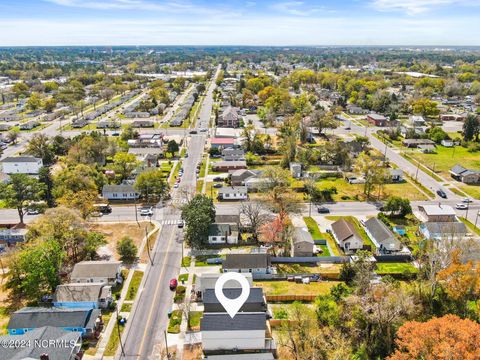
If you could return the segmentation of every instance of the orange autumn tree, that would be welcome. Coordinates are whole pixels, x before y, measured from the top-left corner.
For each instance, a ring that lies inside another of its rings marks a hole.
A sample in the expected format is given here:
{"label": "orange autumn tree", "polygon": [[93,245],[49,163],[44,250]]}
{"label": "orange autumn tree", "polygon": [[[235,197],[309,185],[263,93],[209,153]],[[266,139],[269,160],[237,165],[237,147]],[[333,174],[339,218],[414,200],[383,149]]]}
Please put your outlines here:
{"label": "orange autumn tree", "polygon": [[260,240],[265,243],[272,245],[274,255],[276,255],[276,248],[286,244],[288,237],[289,230],[291,223],[290,219],[286,212],[280,212],[278,216],[271,222],[265,224],[261,226],[259,233],[260,233]]}
{"label": "orange autumn tree", "polygon": [[480,359],[480,324],[468,319],[462,319],[455,315],[447,315],[440,318],[434,318],[426,322],[421,322],[413,321],[407,322],[398,329],[396,343],[397,349],[393,355],[388,358],[390,360],[414,360],[418,359],[429,360],[473,360]]}

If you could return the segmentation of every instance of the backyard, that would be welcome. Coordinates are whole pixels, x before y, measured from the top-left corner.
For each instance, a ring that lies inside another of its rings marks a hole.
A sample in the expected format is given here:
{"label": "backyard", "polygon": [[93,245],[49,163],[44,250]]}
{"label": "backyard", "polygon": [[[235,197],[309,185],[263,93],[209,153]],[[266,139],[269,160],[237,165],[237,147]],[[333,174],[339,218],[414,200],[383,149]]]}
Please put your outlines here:
{"label": "backyard", "polygon": [[254,284],[255,286],[262,287],[266,295],[324,295],[329,293],[331,288],[336,285],[341,282],[335,281],[326,281],[312,282],[309,284],[305,284],[286,281],[267,281],[261,282],[255,281]]}

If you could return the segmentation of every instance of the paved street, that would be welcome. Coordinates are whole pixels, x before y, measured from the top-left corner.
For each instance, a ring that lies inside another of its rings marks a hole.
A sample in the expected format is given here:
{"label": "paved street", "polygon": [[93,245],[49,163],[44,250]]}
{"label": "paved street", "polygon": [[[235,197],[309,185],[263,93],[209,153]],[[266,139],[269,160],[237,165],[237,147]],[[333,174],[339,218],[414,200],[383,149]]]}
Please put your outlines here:
{"label": "paved street", "polygon": [[[161,352],[165,345],[164,334],[168,324],[167,314],[172,302],[173,293],[168,289],[168,283],[171,278],[176,278],[180,270],[182,233],[176,225],[163,225],[158,237],[153,253],[153,265],[147,267],[139,292],[139,297],[136,302],[130,317],[123,337],[125,352],[125,358],[118,352],[117,358],[136,359],[158,359]],[[196,166],[201,160],[206,138],[205,134],[199,134],[191,137],[188,147],[189,156],[183,160],[184,173],[179,188],[173,191],[173,203],[181,199],[186,193],[194,191],[196,186]],[[215,81],[212,81],[209,87],[200,112],[200,120],[198,126],[203,127],[208,127],[213,101],[213,91],[215,87]],[[169,207],[157,211],[163,212],[162,221],[179,220],[180,210],[170,205]],[[120,216],[112,212],[111,217]],[[124,209],[127,212],[132,209]],[[118,210],[119,214],[124,210]]]}

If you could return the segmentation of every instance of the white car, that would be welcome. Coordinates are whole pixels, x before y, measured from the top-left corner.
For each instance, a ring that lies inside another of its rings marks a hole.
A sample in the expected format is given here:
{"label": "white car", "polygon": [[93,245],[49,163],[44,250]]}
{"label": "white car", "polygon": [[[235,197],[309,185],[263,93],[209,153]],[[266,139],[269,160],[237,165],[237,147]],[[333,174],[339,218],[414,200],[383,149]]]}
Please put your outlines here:
{"label": "white car", "polygon": [[468,204],[463,203],[459,203],[455,205],[456,209],[463,210],[468,209]]}
{"label": "white car", "polygon": [[153,209],[151,208],[147,209],[141,209],[140,211],[140,215],[143,216],[152,216],[153,214]]}
{"label": "white car", "polygon": [[179,186],[178,182],[177,184],[176,182],[174,185],[174,188],[178,188]]}

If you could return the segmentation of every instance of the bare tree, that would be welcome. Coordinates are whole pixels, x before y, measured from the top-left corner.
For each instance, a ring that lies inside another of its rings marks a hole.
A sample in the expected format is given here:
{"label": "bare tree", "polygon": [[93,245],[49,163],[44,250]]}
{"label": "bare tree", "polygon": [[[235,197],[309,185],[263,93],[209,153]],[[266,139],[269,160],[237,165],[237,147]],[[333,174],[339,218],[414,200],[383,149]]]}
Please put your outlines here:
{"label": "bare tree", "polygon": [[248,225],[252,234],[253,240],[258,241],[259,230],[261,226],[265,224],[269,220],[269,216],[264,208],[261,203],[247,201],[249,202],[243,202],[240,209],[240,214],[244,216],[248,220]]}

